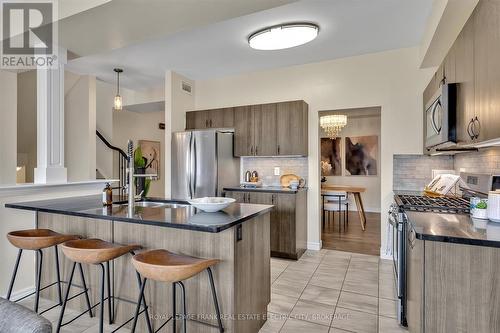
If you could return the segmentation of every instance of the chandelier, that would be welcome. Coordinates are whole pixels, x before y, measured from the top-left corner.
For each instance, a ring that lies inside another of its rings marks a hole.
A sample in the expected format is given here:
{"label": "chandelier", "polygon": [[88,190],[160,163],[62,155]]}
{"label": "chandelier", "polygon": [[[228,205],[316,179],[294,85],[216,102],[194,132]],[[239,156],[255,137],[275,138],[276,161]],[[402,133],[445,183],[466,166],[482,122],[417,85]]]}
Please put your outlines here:
{"label": "chandelier", "polygon": [[322,129],[326,132],[329,138],[334,139],[337,137],[342,128],[346,126],[347,122],[347,116],[345,115],[330,115],[326,116],[320,117],[320,125]]}

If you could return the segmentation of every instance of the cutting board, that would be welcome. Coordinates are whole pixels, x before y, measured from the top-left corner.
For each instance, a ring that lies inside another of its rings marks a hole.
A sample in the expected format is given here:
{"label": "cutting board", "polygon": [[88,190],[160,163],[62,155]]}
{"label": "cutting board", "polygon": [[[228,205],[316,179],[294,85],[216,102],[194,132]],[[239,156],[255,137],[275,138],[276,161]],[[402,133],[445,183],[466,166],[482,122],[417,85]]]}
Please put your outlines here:
{"label": "cutting board", "polygon": [[[286,187],[287,187],[290,185],[290,181],[295,180],[299,181],[299,185],[301,182],[302,178],[294,174],[285,174],[280,177],[280,180],[281,186]],[[300,186],[302,187],[303,185],[301,184]]]}

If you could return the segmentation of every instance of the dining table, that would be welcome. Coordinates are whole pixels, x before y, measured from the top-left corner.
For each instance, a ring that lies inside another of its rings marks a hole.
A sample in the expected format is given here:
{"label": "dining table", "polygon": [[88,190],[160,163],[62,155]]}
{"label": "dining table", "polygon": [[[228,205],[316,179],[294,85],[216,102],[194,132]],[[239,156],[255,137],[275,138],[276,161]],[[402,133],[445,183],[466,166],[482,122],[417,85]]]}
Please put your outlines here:
{"label": "dining table", "polygon": [[[327,191],[333,191],[346,192],[347,195],[352,194],[355,200],[360,220],[362,230],[364,231],[366,227],[366,216],[362,200],[361,193],[365,192],[367,188],[357,186],[343,185],[327,185],[321,185],[321,193],[322,197],[328,195]],[[322,204],[324,205],[324,200],[322,200]]]}

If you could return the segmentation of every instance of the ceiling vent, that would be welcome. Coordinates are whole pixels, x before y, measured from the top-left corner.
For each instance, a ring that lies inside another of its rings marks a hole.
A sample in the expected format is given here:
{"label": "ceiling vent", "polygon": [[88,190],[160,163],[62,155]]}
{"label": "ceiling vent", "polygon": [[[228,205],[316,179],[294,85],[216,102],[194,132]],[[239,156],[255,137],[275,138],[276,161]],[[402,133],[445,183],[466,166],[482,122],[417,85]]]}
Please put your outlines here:
{"label": "ceiling vent", "polygon": [[181,87],[182,91],[191,95],[192,93],[192,87],[189,83],[182,81],[181,83]]}

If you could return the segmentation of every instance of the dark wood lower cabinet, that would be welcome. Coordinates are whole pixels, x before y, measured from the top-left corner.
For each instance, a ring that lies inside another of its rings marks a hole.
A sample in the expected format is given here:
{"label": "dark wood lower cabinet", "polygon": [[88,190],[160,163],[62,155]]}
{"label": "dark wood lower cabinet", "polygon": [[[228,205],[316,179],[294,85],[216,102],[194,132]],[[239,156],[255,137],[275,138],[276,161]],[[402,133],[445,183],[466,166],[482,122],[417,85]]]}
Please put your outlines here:
{"label": "dark wood lower cabinet", "polygon": [[463,333],[471,332],[478,333],[500,332],[500,318],[498,314],[500,307],[500,264],[500,248],[415,239],[410,230],[407,251],[407,304],[408,308],[407,317],[409,332],[414,333],[446,333],[450,332]]}
{"label": "dark wood lower cabinet", "polygon": [[271,213],[271,224],[270,228],[271,246],[271,256],[292,259],[296,259],[300,258],[307,248],[307,190],[300,190],[295,193],[270,192],[250,190],[250,191],[242,189],[237,191],[226,191],[226,196],[234,198],[238,202],[243,203],[266,204],[275,206]]}

